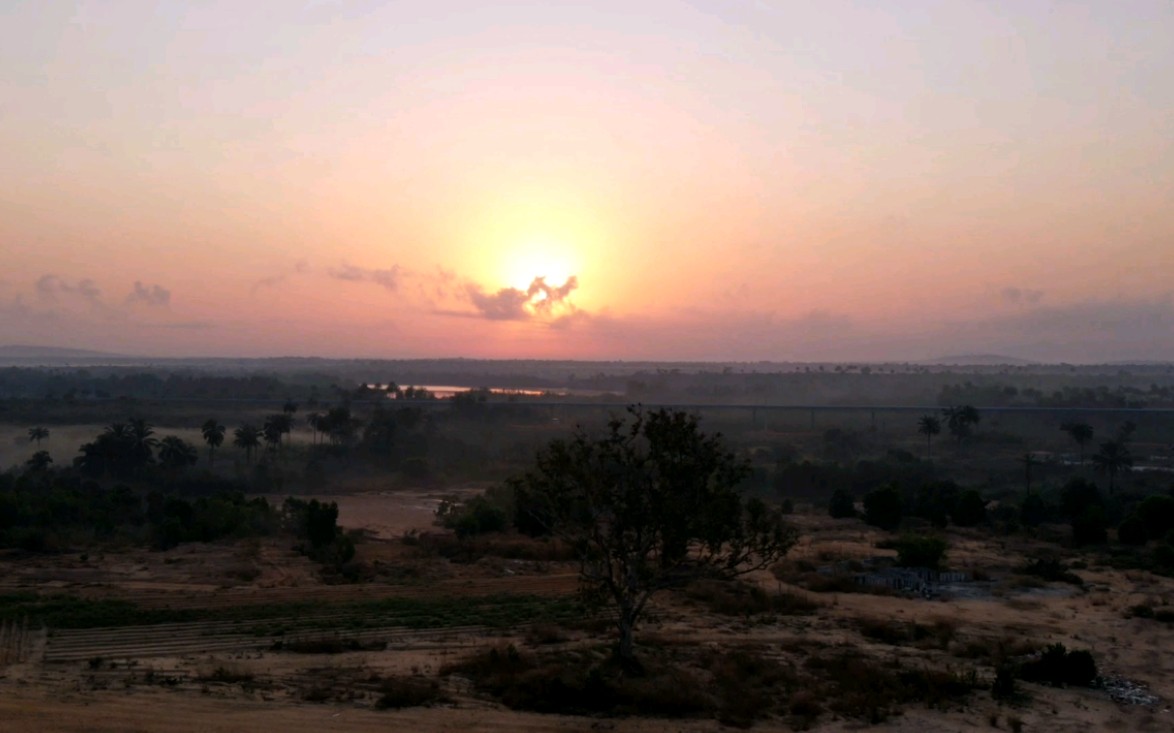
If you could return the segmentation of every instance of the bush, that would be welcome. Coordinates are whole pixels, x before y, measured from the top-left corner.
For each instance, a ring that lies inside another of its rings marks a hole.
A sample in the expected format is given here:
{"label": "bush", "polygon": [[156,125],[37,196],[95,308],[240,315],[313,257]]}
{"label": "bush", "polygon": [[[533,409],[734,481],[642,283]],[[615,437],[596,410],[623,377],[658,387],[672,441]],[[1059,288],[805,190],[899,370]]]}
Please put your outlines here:
{"label": "bush", "polygon": [[978,682],[974,678],[961,677],[949,672],[923,668],[902,668],[898,662],[883,664],[854,652],[844,652],[832,657],[811,656],[806,662],[806,668],[822,677],[823,696],[832,710],[843,715],[861,719],[873,724],[884,722],[888,717],[900,713],[901,704],[920,701],[932,707],[942,707],[965,699]]}
{"label": "bush", "polygon": [[804,594],[781,591],[770,593],[755,585],[737,581],[707,580],[694,581],[684,591],[686,596],[702,603],[712,612],[732,616],[749,616],[757,614],[804,615],[814,613],[822,605]]}
{"label": "bush", "polygon": [[1072,521],[1072,541],[1077,546],[1081,546],[1093,544],[1104,544],[1107,540],[1107,521],[1104,511],[1100,506],[1091,505],[1081,515]]}
{"label": "bush", "polygon": [[998,701],[1015,700],[1019,695],[1016,677],[1017,670],[1013,664],[1003,661],[996,666],[996,675],[992,685],[992,697]]}
{"label": "bush", "polygon": [[848,518],[856,516],[855,503],[855,498],[851,493],[844,489],[836,489],[832,495],[829,504],[829,515],[833,518]]}
{"label": "bush", "polygon": [[941,538],[924,536],[905,536],[892,545],[898,552],[897,561],[898,565],[905,567],[921,567],[938,570],[948,548],[947,542]]}
{"label": "bush", "polygon": [[1083,585],[1083,581],[1080,577],[1069,571],[1068,567],[1058,558],[1051,555],[1034,558],[1021,567],[1017,568],[1016,572],[1041,578],[1051,582],[1064,582],[1079,586]]}
{"label": "bush", "polygon": [[1140,546],[1145,544],[1148,539],[1148,535],[1145,523],[1135,514],[1128,517],[1120,524],[1117,530],[1118,541],[1122,544],[1134,546]]}
{"label": "bush", "polygon": [[630,671],[614,661],[599,661],[599,650],[549,652],[541,656],[522,654],[512,647],[487,650],[441,670],[442,674],[457,672],[470,678],[477,687],[512,709],[564,714],[647,715],[665,717],[713,717],[728,725],[748,727],[766,715],[785,712],[786,692],[796,686],[792,670],[775,660],[741,648],[727,652],[703,651],[687,661],[664,653],[648,659],[641,671]]}
{"label": "bush", "polygon": [[392,676],[381,681],[380,688],[381,696],[376,700],[375,707],[381,709],[395,709],[425,706],[447,701],[447,697],[443,693],[437,681],[415,676]]}
{"label": "bush", "polygon": [[1103,510],[1104,502],[1099,490],[1095,484],[1082,478],[1074,478],[1065,484],[1060,491],[1061,504],[1066,517],[1074,522],[1085,515],[1089,510],[1094,508]]}
{"label": "bush", "polygon": [[945,528],[957,504],[959,491],[958,485],[951,481],[935,481],[923,484],[917,489],[912,514],[927,520],[936,528]]}
{"label": "bush", "polygon": [[1163,495],[1152,495],[1141,501],[1135,513],[1145,525],[1147,535],[1149,539],[1160,539],[1169,532],[1174,531],[1174,498]]}
{"label": "bush", "polygon": [[968,490],[960,495],[954,507],[951,518],[954,524],[960,527],[971,527],[986,522],[986,503],[982,498],[979,492],[974,490]]}
{"label": "bush", "polygon": [[900,491],[897,486],[891,484],[867,494],[864,498],[864,519],[869,524],[890,531],[897,529],[901,522],[903,515],[903,500]]}
{"label": "bush", "polygon": [[1024,680],[1058,686],[1090,686],[1097,680],[1097,667],[1091,654],[1088,650],[1067,651],[1063,645],[1057,643],[1047,647],[1038,658],[1023,664],[1020,669],[1020,677]]}
{"label": "bush", "polygon": [[411,457],[404,460],[401,466],[401,470],[404,476],[410,479],[418,481],[426,481],[431,475],[431,469],[427,458],[421,457]]}
{"label": "bush", "polygon": [[1019,517],[1021,523],[1027,527],[1036,527],[1046,521],[1048,514],[1048,508],[1044,500],[1040,495],[1032,493],[1025,496],[1020,506]]}
{"label": "bush", "polygon": [[458,504],[450,501],[442,501],[436,512],[437,519],[442,526],[454,530],[459,538],[464,539],[478,535],[505,531],[510,525],[511,516],[513,512],[512,497],[507,489],[497,488]]}

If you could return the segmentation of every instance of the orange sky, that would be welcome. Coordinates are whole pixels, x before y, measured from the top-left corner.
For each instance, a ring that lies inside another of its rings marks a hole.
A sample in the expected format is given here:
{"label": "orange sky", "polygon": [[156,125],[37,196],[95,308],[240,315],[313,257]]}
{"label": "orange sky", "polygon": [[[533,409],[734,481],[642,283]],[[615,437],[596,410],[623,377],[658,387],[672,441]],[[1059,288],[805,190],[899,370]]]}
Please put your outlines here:
{"label": "orange sky", "polygon": [[5,4],[0,15],[0,341],[158,355],[470,356],[633,359],[905,360],[968,352],[1075,361],[1174,358],[1174,51],[1174,7],[1167,2],[986,2],[810,3],[776,1],[593,3],[569,9],[550,2],[258,2],[247,3],[48,2]]}

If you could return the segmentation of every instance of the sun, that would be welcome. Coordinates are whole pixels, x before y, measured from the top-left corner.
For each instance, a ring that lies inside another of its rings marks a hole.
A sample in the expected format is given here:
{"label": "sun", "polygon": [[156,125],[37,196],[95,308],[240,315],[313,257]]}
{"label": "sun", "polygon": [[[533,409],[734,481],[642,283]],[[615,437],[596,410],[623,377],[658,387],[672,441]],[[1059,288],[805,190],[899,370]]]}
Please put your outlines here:
{"label": "sun", "polygon": [[541,277],[550,285],[560,285],[576,274],[577,263],[572,249],[567,245],[549,240],[533,240],[519,244],[510,251],[503,253],[501,265],[504,285],[525,291],[537,277]]}

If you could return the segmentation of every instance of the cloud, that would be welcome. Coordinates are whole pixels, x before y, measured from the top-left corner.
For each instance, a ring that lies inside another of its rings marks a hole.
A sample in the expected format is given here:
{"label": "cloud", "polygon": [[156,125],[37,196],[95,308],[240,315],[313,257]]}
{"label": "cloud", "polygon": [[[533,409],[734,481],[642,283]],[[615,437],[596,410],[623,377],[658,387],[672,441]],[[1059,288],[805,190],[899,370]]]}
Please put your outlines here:
{"label": "cloud", "polygon": [[471,283],[466,286],[466,295],[480,316],[492,320],[557,319],[563,323],[568,316],[575,314],[577,310],[569,299],[571,294],[578,286],[577,276],[570,276],[562,285],[549,285],[544,277],[536,277],[526,290],[509,287],[500,289],[494,293],[488,293],[479,285]]}
{"label": "cloud", "polygon": [[285,282],[289,278],[285,274],[263,277],[256,281],[251,288],[251,292],[255,294],[259,289],[275,287]]}
{"label": "cloud", "polygon": [[1040,290],[1019,288],[1014,286],[1004,287],[1000,292],[1000,295],[1005,302],[1015,305],[1027,304],[1028,305],[1035,305],[1040,303],[1044,296],[1044,292]]}
{"label": "cloud", "polygon": [[303,275],[309,273],[311,268],[308,261],[304,258],[297,261],[294,266],[292,272],[281,273],[261,278],[252,285],[250,292],[255,295],[257,291],[263,288],[272,288],[283,284],[289,280],[291,275]]}
{"label": "cloud", "polygon": [[100,305],[101,292],[92,279],[84,278],[72,284],[53,274],[47,274],[40,277],[35,284],[35,288],[39,297],[47,301],[57,300],[59,296],[76,296],[94,305]]}
{"label": "cloud", "polygon": [[149,306],[169,306],[171,294],[169,290],[157,284],[148,286],[139,281],[135,281],[132,292],[126,297],[125,302],[129,305],[141,304]]}
{"label": "cloud", "polygon": [[398,287],[401,271],[400,265],[394,265],[390,268],[384,269],[377,269],[363,268],[347,264],[345,264],[340,268],[330,269],[329,274],[331,278],[349,282],[368,282],[376,284],[390,291],[395,291]]}
{"label": "cloud", "polygon": [[1169,335],[1174,332],[1174,298],[1168,293],[1154,298],[1086,299],[1069,303],[1036,307],[988,319],[946,324],[941,333],[942,340],[968,351],[990,351],[1043,361],[1100,362],[1125,361],[1133,359],[1174,359],[1174,342]]}

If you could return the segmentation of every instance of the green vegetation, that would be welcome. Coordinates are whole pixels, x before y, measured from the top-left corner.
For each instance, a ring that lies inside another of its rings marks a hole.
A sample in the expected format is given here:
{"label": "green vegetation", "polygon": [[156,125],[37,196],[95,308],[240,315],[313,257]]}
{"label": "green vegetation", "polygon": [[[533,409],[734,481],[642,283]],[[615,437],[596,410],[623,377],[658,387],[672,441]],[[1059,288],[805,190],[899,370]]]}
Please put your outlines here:
{"label": "green vegetation", "polygon": [[537,621],[582,618],[585,610],[576,599],[522,595],[497,595],[476,597],[392,598],[336,603],[320,600],[302,602],[210,608],[175,609],[142,607],[128,601],[28,594],[0,595],[0,621],[28,619],[51,628],[74,629],[207,621],[242,622],[242,627],[259,636],[267,636],[301,630],[346,628],[355,629],[401,626],[409,628],[442,628],[455,626],[478,625],[507,628]]}
{"label": "green vegetation", "polygon": [[710,717],[733,727],[750,727],[755,721],[770,717],[781,718],[800,730],[807,728],[826,712],[875,724],[900,713],[903,704],[921,703],[931,707],[943,707],[964,701],[977,686],[977,679],[948,672],[878,661],[859,654],[811,655],[800,667],[747,647],[725,651],[662,648],[650,651],[646,667],[638,673],[628,671],[595,648],[537,655],[506,646],[482,651],[443,669],[442,673],[458,673],[473,680],[479,690],[513,709],[565,714],[650,715],[661,717]]}
{"label": "green vegetation", "polygon": [[907,535],[892,543],[893,548],[897,550],[897,562],[899,566],[908,567],[921,567],[935,570],[939,570],[948,548],[948,543],[939,537]]}
{"label": "green vegetation", "polygon": [[1037,658],[1021,665],[1019,675],[1023,680],[1048,684],[1055,686],[1090,686],[1097,680],[1097,667],[1091,653],[1086,650],[1077,650],[1069,651],[1061,644],[1051,644]]}
{"label": "green vegetation", "polygon": [[629,407],[627,420],[613,417],[604,436],[596,438],[578,429],[570,440],[555,440],[537,456],[534,468],[510,482],[517,503],[550,532],[577,548],[580,556],[580,579],[585,590],[613,605],[619,637],[617,655],[628,664],[634,662],[634,628],[654,594],[703,571],[731,576],[766,567],[780,560],[796,542],[797,532],[785,522],[780,511],[755,498],[744,500],[737,488],[750,470],[723,443],[720,436],[703,434],[695,415],[662,409],[648,412]]}
{"label": "green vegetation", "polygon": [[863,502],[864,506],[864,518],[867,523],[890,531],[896,530],[900,524],[904,513],[903,500],[899,487],[893,484],[889,484],[865,495]]}

